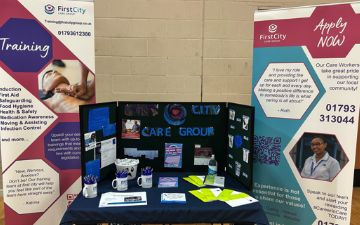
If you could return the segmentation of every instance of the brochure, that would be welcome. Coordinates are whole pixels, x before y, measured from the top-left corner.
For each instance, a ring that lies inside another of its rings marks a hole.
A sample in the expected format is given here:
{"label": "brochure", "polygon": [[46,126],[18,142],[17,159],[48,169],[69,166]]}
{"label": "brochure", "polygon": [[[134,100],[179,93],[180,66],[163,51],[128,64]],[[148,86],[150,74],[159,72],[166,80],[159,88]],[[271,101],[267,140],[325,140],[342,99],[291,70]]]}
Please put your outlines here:
{"label": "brochure", "polygon": [[186,202],[186,197],[185,193],[162,193],[161,196],[161,203],[178,203],[185,204]]}
{"label": "brochure", "polygon": [[203,181],[204,183],[205,176],[197,176],[191,175],[187,177],[182,178],[185,180],[194,185],[198,187],[202,187],[204,186]]}
{"label": "brochure", "polygon": [[178,187],[178,177],[159,177],[158,188],[171,188]]}
{"label": "brochure", "polygon": [[217,197],[221,192],[221,189],[219,188],[202,188],[198,190],[192,190],[188,192],[194,195],[194,196],[198,198],[202,201],[205,202],[209,202],[218,200]]}
{"label": "brochure", "polygon": [[167,168],[182,168],[182,144],[180,143],[165,143],[165,154],[164,167]]}
{"label": "brochure", "polygon": [[219,194],[218,199],[218,200],[223,201],[237,200],[237,199],[249,197],[249,195],[245,193],[241,192],[239,192],[229,189],[225,189]]}

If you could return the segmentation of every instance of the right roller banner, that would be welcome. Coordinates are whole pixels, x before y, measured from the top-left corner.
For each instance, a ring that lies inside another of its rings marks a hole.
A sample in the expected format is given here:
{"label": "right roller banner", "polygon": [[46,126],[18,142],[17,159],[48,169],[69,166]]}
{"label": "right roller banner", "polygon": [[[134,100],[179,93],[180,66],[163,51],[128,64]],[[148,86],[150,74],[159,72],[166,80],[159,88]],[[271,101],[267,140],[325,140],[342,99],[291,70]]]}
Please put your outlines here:
{"label": "right roller banner", "polygon": [[254,13],[253,89],[252,103],[255,107],[254,168],[254,193],[263,205],[271,225],[343,225],[350,224],[351,207],[360,100],[359,80],[360,70],[360,2],[262,11]]}

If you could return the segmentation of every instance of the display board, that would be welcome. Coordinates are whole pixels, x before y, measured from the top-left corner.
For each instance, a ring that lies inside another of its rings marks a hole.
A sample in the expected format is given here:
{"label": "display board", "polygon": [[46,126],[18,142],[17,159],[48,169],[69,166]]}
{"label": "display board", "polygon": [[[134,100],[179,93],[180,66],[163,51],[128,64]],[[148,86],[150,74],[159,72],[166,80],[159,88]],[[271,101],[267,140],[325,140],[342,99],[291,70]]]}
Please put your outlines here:
{"label": "display board", "polygon": [[251,189],[252,187],[253,178],[252,174],[253,168],[253,158],[254,124],[254,108],[249,106],[230,103],[228,105],[228,141],[227,165],[226,169],[228,173],[237,178],[248,187]]}
{"label": "display board", "polygon": [[[0,136],[5,224],[10,225],[47,224],[58,224],[64,212],[79,192],[81,187],[80,136],[78,106],[84,104],[95,103],[94,52],[94,15],[93,2],[57,0],[2,0],[0,11]],[[71,86],[83,92],[71,91]]]}
{"label": "display board", "polygon": [[[124,102],[119,102],[119,118],[122,125],[122,129],[119,133],[119,157],[140,157],[140,167],[146,166],[150,166],[159,171],[207,171],[208,162],[212,154],[215,154],[219,170],[223,172],[225,165],[225,159],[224,148],[226,139],[225,135],[226,127],[225,119],[227,115],[226,103],[160,103],[152,102],[148,103]],[[138,124],[138,129],[134,132],[133,128]]]}
{"label": "display board", "polygon": [[254,193],[261,202],[271,224],[301,225],[342,224],[350,224],[351,208],[355,155],[359,116],[360,95],[359,84],[360,54],[360,36],[357,28],[360,20],[360,2],[350,3],[264,11],[255,13],[254,41],[253,80],[254,95],[251,102],[256,107],[255,124]]}
{"label": "display board", "polygon": [[115,170],[114,162],[116,158],[117,150],[117,117],[116,119],[117,111],[117,102],[111,102],[109,103],[103,103],[80,106],[80,119],[81,139],[82,155],[81,159],[82,161],[82,177],[90,174],[95,176],[99,179],[108,175],[106,174],[113,174]]}
{"label": "display board", "polygon": [[[83,175],[91,174],[98,176],[100,180],[108,176],[114,176],[115,169],[114,165],[115,159],[130,158],[139,159],[138,171],[146,166],[150,166],[156,171],[176,171],[207,172],[210,158],[213,153],[218,163],[218,170],[223,172],[226,166],[242,161],[242,176],[230,169],[230,173],[247,187],[251,188],[252,171],[251,164],[253,147],[251,143],[253,136],[253,119],[254,107],[235,104],[228,104],[237,113],[237,121],[233,124],[237,128],[230,132],[235,135],[243,135],[244,140],[241,149],[233,149],[231,160],[228,164],[228,125],[229,111],[227,103],[175,102],[118,102],[115,112],[116,103],[106,103],[80,106],[82,146],[82,161]],[[113,140],[114,133],[104,139],[102,135],[104,131],[103,124],[113,124],[116,117],[117,137],[116,143],[117,147],[115,158],[113,149],[110,154],[106,153],[99,148],[98,141]],[[96,134],[96,144],[90,138]],[[98,115],[93,119],[90,114]],[[247,158],[239,151],[246,153]],[[90,142],[92,147],[86,147]],[[238,118],[241,114],[241,123]],[[107,164],[101,164],[104,160]]]}

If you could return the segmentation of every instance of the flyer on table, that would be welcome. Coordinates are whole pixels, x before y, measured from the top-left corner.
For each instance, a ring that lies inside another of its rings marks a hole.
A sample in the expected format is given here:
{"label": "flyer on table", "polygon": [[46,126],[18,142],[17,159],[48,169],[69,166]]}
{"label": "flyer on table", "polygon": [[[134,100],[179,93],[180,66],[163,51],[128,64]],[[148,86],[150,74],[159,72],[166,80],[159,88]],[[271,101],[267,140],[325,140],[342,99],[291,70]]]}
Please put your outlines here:
{"label": "flyer on table", "polygon": [[253,88],[252,104],[256,107],[254,174],[254,193],[263,206],[271,225],[300,225],[350,224],[351,206],[355,157],[359,112],[360,32],[358,28],[360,24],[360,2],[355,3],[328,5],[272,10],[255,13],[254,31]]}
{"label": "flyer on table", "polygon": [[59,222],[68,205],[72,202],[81,189],[80,152],[79,105],[90,103],[95,103],[94,30],[94,17],[93,2],[57,0],[34,0],[30,1],[22,0],[3,0],[0,9],[0,129],[5,223],[9,225],[36,224],[49,224],[49,220],[55,224]]}

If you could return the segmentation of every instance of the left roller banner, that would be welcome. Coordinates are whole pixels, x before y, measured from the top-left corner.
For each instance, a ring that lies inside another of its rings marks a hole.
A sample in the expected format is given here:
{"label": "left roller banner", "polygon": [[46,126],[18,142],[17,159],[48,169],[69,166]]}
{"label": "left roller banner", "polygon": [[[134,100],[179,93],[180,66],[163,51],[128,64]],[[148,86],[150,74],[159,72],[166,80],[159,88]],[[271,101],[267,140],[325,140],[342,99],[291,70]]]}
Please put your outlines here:
{"label": "left roller banner", "polygon": [[5,224],[9,225],[50,224],[58,224],[66,209],[80,191],[81,187],[81,171],[79,113],[79,105],[95,103],[94,11],[94,3],[90,1],[45,0],[2,0],[0,11],[0,136]]}

